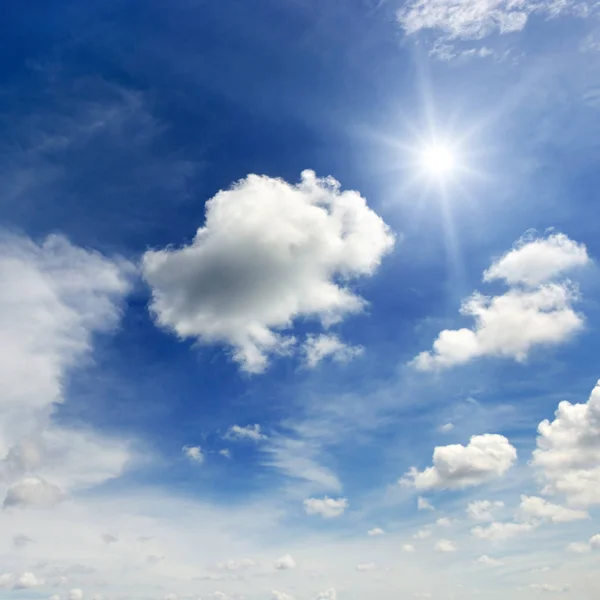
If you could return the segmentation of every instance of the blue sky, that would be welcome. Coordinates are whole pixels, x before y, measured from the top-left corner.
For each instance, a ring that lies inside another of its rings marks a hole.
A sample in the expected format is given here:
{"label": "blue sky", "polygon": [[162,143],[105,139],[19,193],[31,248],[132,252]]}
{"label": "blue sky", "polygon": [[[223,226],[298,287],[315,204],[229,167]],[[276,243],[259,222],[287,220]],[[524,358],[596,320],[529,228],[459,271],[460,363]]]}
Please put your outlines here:
{"label": "blue sky", "polygon": [[202,0],[55,2],[1,8],[0,147],[0,412],[0,599],[71,600],[347,600],[412,598],[533,600],[544,596],[591,600],[600,594],[600,433],[598,188],[600,183],[600,25],[596,1],[396,0],[207,2]]}

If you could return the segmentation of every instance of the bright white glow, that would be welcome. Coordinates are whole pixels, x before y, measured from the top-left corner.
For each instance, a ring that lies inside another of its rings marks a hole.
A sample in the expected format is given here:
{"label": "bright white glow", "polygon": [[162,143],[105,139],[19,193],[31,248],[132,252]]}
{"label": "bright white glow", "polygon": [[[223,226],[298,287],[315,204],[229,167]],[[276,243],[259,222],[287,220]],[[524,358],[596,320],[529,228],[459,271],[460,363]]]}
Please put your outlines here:
{"label": "bright white glow", "polygon": [[457,165],[457,161],[455,153],[452,148],[446,145],[437,143],[425,147],[421,153],[420,161],[423,168],[430,174],[439,177],[446,176],[456,169]]}

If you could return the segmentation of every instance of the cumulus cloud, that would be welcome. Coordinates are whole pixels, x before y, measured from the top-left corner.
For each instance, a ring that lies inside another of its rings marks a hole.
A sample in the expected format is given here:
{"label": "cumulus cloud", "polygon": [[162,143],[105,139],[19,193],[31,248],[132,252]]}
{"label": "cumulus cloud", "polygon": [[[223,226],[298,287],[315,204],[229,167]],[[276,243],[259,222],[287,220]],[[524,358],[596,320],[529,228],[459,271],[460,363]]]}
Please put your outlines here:
{"label": "cumulus cloud", "polygon": [[377,527],[368,531],[367,534],[370,536],[380,536],[385,534],[385,531],[382,529]]}
{"label": "cumulus cloud", "polygon": [[454,424],[449,422],[442,425],[438,428],[440,432],[445,433],[447,433],[453,430],[455,426],[454,425]]}
{"label": "cumulus cloud", "polygon": [[420,472],[414,467],[407,473],[401,481],[405,485],[412,485],[417,489],[423,490],[432,489],[459,489],[481,484],[489,480],[502,476],[515,463],[517,456],[516,450],[503,435],[491,434],[484,434],[477,436],[472,436],[467,447],[459,444],[436,447],[433,454],[433,465]]}
{"label": "cumulus cloud", "polygon": [[15,583],[13,587],[17,590],[22,589],[28,589],[36,587],[42,585],[44,581],[40,581],[33,573],[29,572],[24,572],[18,579]]}
{"label": "cumulus cloud", "polygon": [[273,591],[272,594],[272,600],[294,600],[294,598],[290,595],[289,594],[277,591]]}
{"label": "cumulus cloud", "polygon": [[422,511],[435,511],[435,507],[433,506],[429,500],[423,497],[418,497],[417,500],[417,510]]}
{"label": "cumulus cloud", "polygon": [[569,339],[583,327],[583,317],[574,310],[572,305],[579,298],[576,288],[567,281],[558,282],[553,280],[570,269],[586,264],[589,260],[584,246],[577,244],[562,234],[557,234],[548,238],[531,239],[524,242],[493,264],[484,274],[484,281],[503,279],[511,286],[506,293],[495,296],[486,296],[476,292],[463,303],[460,311],[462,315],[472,317],[475,322],[473,327],[454,330],[443,330],[434,342],[432,350],[420,353],[411,363],[419,370],[429,370],[463,364],[479,357],[490,356],[510,358],[523,363],[536,346],[556,345]]}
{"label": "cumulus cloud", "polygon": [[430,528],[425,528],[418,531],[413,535],[413,539],[420,540],[428,539],[432,536],[432,532]]}
{"label": "cumulus cloud", "polygon": [[264,371],[271,355],[288,353],[296,341],[288,332],[297,318],[313,318],[326,327],[362,310],[366,303],[347,286],[355,277],[373,275],[383,256],[393,248],[394,238],[388,227],[356,191],[341,191],[339,183],[332,178],[318,179],[312,171],[303,171],[299,185],[291,185],[284,181],[264,176],[250,175],[227,190],[221,191],[206,203],[206,218],[191,244],[178,249],[169,248],[146,252],[142,262],[143,275],[153,291],[151,309],[158,325],[174,332],[181,338],[193,338],[205,344],[224,343],[232,348],[234,358],[245,371],[256,373]]}
{"label": "cumulus cloud", "polygon": [[479,526],[475,527],[471,530],[471,534],[475,537],[479,539],[497,542],[508,540],[521,534],[533,531],[538,525],[530,522],[494,522],[487,526]]}
{"label": "cumulus cloud", "polygon": [[274,563],[275,569],[280,570],[288,570],[296,568],[296,563],[294,559],[290,554],[286,554],[277,559]]}
{"label": "cumulus cloud", "polygon": [[3,506],[4,508],[34,506],[40,507],[47,506],[51,506],[61,501],[63,494],[58,487],[38,477],[31,477],[24,479],[10,487],[7,491]]}
{"label": "cumulus cloud", "polygon": [[596,534],[591,537],[588,542],[578,542],[570,543],[567,547],[567,551],[581,554],[589,552],[592,550],[600,550],[600,534]]}
{"label": "cumulus cloud", "polygon": [[449,527],[451,526],[453,522],[450,518],[446,517],[443,517],[436,520],[436,525],[437,525],[441,527]]}
{"label": "cumulus cloud", "polygon": [[315,600],[337,600],[337,596],[335,588],[331,588],[327,590],[318,594]]}
{"label": "cumulus cloud", "polygon": [[545,420],[538,425],[537,447],[533,454],[532,465],[540,470],[541,475],[546,483],[543,494],[562,494],[570,505],[584,507],[600,503],[600,381],[591,393],[587,404],[572,404],[567,401],[560,402],[553,421]]}
{"label": "cumulus cloud", "polygon": [[350,346],[341,341],[338,336],[331,334],[322,334],[317,336],[313,335],[309,335],[304,345],[305,359],[307,366],[314,367],[323,360],[328,357],[337,362],[342,363],[347,362],[361,355],[364,350],[361,346]]}
{"label": "cumulus cloud", "polygon": [[523,284],[529,286],[536,286],[553,279],[574,268],[586,266],[591,262],[585,245],[575,242],[563,234],[557,233],[544,238],[539,238],[531,240],[521,240],[512,250],[507,253],[484,272],[484,281],[504,280],[509,285]]}
{"label": "cumulus cloud", "polygon": [[586,511],[573,509],[554,504],[549,502],[543,498],[523,495],[521,498],[521,503],[517,513],[518,518],[525,521],[538,520],[559,523],[570,522],[580,520],[589,519],[589,515]]}
{"label": "cumulus cloud", "polygon": [[83,600],[84,596],[83,592],[80,588],[75,588],[69,591],[68,600]]}
{"label": "cumulus cloud", "polygon": [[341,516],[348,507],[349,505],[346,498],[339,498],[337,499],[326,497],[322,498],[311,498],[304,500],[304,509],[307,515],[319,515],[325,518],[333,518]]}
{"label": "cumulus cloud", "polygon": [[434,548],[436,552],[441,553],[451,553],[457,551],[457,547],[451,540],[441,539],[436,543]]}
{"label": "cumulus cloud", "polygon": [[416,548],[413,545],[409,544],[404,544],[402,547],[403,552],[411,554],[416,552]]}
{"label": "cumulus cloud", "polygon": [[261,430],[261,426],[258,424],[243,426],[235,425],[231,426],[225,435],[226,439],[241,440],[248,440],[256,442],[268,439],[266,435]]}
{"label": "cumulus cloud", "polygon": [[199,464],[203,463],[205,458],[200,446],[184,446],[182,449],[182,453],[192,462]]}
{"label": "cumulus cloud", "polygon": [[504,502],[498,501],[480,500],[482,501],[475,501],[468,504],[466,511],[469,518],[476,521],[493,521],[495,517],[493,513],[496,509],[504,508]]}
{"label": "cumulus cloud", "polygon": [[475,562],[476,564],[487,567],[493,567],[502,566],[504,563],[501,561],[488,556],[489,555],[481,555]]}

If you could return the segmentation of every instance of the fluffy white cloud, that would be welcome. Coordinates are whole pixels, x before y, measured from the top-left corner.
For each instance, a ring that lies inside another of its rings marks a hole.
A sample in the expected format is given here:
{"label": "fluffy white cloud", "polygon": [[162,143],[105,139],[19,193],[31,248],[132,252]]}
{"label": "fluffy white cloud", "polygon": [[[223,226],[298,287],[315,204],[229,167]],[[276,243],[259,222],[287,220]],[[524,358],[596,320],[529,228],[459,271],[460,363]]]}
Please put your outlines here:
{"label": "fluffy white cloud", "polygon": [[484,527],[480,526],[475,527],[471,530],[471,534],[477,538],[497,542],[504,541],[524,533],[532,531],[536,528],[537,524],[529,522],[494,522],[489,525]]}
{"label": "fluffy white cloud", "polygon": [[61,600],[59,595],[57,594],[52,594],[54,595],[50,596],[48,600]]}
{"label": "fluffy white cloud", "polygon": [[531,240],[522,240],[511,250],[484,272],[484,281],[492,281],[501,279],[510,285],[523,284],[527,286],[536,286],[553,279],[574,268],[586,266],[591,262],[585,246],[573,241],[563,234],[557,233],[544,238],[539,238]]}
{"label": "fluffy white cloud", "polygon": [[449,553],[456,552],[457,548],[455,544],[450,540],[442,539],[436,543],[434,548],[436,552],[441,553]]}
{"label": "fluffy white cloud", "polygon": [[413,535],[413,539],[420,540],[429,539],[432,535],[432,530],[428,528],[425,528],[418,531]]}
{"label": "fluffy white cloud", "polygon": [[377,527],[372,529],[367,532],[368,536],[380,536],[385,534],[385,531],[382,529]]}
{"label": "fluffy white cloud", "polygon": [[192,462],[200,464],[204,462],[205,457],[200,446],[184,446],[182,449],[182,453]]}
{"label": "fluffy white cloud", "polygon": [[63,498],[63,494],[58,487],[38,477],[30,477],[22,480],[10,487],[7,491],[5,499],[3,504],[4,508],[32,506],[51,506],[59,502]]}
{"label": "fluffy white cloud", "polygon": [[589,543],[592,548],[600,550],[600,534],[595,534],[590,538]]}
{"label": "fluffy white cloud", "polygon": [[341,283],[356,277],[374,274],[383,256],[393,248],[394,237],[386,225],[357,192],[340,190],[340,184],[332,178],[318,179],[312,171],[303,171],[300,184],[292,185],[280,179],[251,175],[207,201],[205,224],[198,231],[192,243],[179,249],[168,249],[146,252],[142,264],[144,277],[152,289],[153,298],[151,308],[157,323],[182,338],[194,338],[206,344],[223,343],[233,347],[233,358],[248,372],[263,372],[271,355],[288,353],[296,340],[282,331],[291,328],[295,318],[314,318],[327,326],[363,309],[366,302]]}
{"label": "fluffy white cloud", "polygon": [[489,297],[476,292],[462,304],[460,313],[475,319],[474,327],[455,330],[443,330],[434,342],[432,350],[420,353],[411,363],[419,370],[431,370],[465,363],[479,357],[490,356],[509,358],[523,362],[534,347],[546,345],[555,345],[567,340],[583,327],[583,317],[574,311],[572,304],[578,297],[576,289],[568,282],[551,281],[566,271],[589,262],[585,247],[577,244],[562,234],[557,234],[545,239],[535,239],[524,242],[493,264],[484,274],[484,280],[504,279],[512,286],[505,294]]}
{"label": "fluffy white cloud", "polygon": [[449,422],[442,425],[438,428],[440,432],[445,433],[447,433],[453,430],[455,426],[454,425],[454,424]]}
{"label": "fluffy white cloud", "polygon": [[448,527],[452,526],[453,521],[449,518],[447,517],[443,517],[436,520],[436,525],[437,525],[441,527]]}
{"label": "fluffy white cloud", "polygon": [[521,503],[517,513],[518,518],[524,521],[539,520],[557,523],[569,522],[578,520],[589,519],[589,514],[585,511],[568,508],[551,503],[544,499],[539,497],[535,497],[521,496]]}
{"label": "fluffy white cloud", "polygon": [[487,555],[481,555],[475,562],[476,564],[487,567],[491,567],[502,566],[503,562],[497,559],[492,558]]}
{"label": "fluffy white cloud", "polygon": [[435,511],[435,507],[433,506],[429,500],[423,497],[418,497],[417,500],[417,510],[422,511],[426,510],[431,511]]}
{"label": "fluffy white cloud", "polygon": [[363,353],[364,349],[359,346],[350,346],[341,341],[338,336],[331,334],[322,334],[317,336],[313,335],[309,335],[304,345],[305,359],[307,366],[314,367],[325,358],[329,357],[336,362],[347,362],[359,356]]}
{"label": "fluffy white cloud", "polygon": [[583,404],[572,404],[567,401],[560,402],[553,421],[543,420],[538,427],[537,449],[533,453],[532,465],[539,469],[547,484],[542,493],[547,494],[563,494],[570,505],[584,507],[600,503],[600,381],[593,390],[587,403]]}
{"label": "fluffy white cloud", "polygon": [[495,519],[493,512],[497,509],[504,507],[504,503],[500,501],[492,502],[488,500],[483,500],[481,501],[475,501],[468,504],[466,511],[469,518],[476,521],[492,521]]}
{"label": "fluffy white cloud", "polygon": [[416,552],[416,548],[413,545],[409,544],[404,544],[402,547],[402,551],[409,554],[414,553]]}
{"label": "fluffy white cloud", "polygon": [[296,568],[296,563],[294,559],[290,554],[286,554],[277,559],[274,563],[275,569],[280,570],[288,570]]}
{"label": "fluffy white cloud", "polygon": [[75,588],[69,591],[68,600],[83,600],[84,596],[83,592],[80,588]]}
{"label": "fluffy white cloud", "polygon": [[290,595],[289,594],[273,590],[272,595],[272,600],[294,600],[294,598]]}
{"label": "fluffy white cloud", "polygon": [[578,542],[570,543],[567,547],[567,551],[581,554],[589,552],[592,550],[600,550],[600,534],[596,534],[591,537],[588,542]]}
{"label": "fluffy white cloud", "polygon": [[237,425],[231,426],[225,435],[226,439],[243,440],[250,440],[256,442],[268,439],[266,435],[262,433],[260,424],[254,424],[252,425],[248,425],[244,427]]}
{"label": "fluffy white cloud", "polygon": [[33,573],[29,572],[25,572],[17,580],[14,585],[14,589],[28,589],[36,587],[43,584]]}
{"label": "fluffy white cloud", "polygon": [[471,437],[469,444],[465,446],[459,444],[436,447],[433,454],[433,465],[420,472],[414,466],[401,481],[404,485],[413,485],[418,489],[458,489],[481,484],[491,479],[502,476],[513,464],[516,460],[517,454],[516,450],[504,436],[493,434],[485,434]]}
{"label": "fluffy white cloud", "polygon": [[304,500],[304,509],[307,515],[320,515],[325,518],[333,518],[341,516],[348,507],[349,505],[346,498],[339,498],[337,499],[326,497],[322,498],[311,498]]}
{"label": "fluffy white cloud", "polygon": [[337,600],[337,594],[335,588],[331,588],[327,590],[318,594],[316,598],[316,600]]}

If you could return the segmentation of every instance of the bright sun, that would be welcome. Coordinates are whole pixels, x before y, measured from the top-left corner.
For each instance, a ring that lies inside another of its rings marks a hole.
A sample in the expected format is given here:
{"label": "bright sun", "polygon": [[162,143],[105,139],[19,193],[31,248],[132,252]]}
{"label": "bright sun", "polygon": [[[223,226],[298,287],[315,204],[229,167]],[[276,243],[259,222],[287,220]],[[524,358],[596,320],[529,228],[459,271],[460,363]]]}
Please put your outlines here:
{"label": "bright sun", "polygon": [[457,161],[455,153],[451,147],[441,144],[433,144],[422,148],[420,160],[422,168],[431,175],[438,177],[447,176],[457,168]]}

